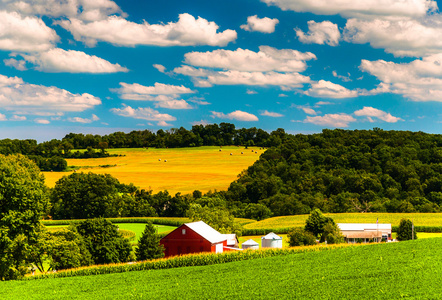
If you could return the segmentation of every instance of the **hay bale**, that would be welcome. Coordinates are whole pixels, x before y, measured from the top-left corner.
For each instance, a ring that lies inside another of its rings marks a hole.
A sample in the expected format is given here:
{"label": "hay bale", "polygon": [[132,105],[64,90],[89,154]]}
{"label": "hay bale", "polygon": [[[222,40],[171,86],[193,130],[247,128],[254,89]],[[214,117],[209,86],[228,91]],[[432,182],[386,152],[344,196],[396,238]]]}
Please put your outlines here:
{"label": "hay bale", "polygon": [[161,159],[158,159],[158,161],[161,161]]}

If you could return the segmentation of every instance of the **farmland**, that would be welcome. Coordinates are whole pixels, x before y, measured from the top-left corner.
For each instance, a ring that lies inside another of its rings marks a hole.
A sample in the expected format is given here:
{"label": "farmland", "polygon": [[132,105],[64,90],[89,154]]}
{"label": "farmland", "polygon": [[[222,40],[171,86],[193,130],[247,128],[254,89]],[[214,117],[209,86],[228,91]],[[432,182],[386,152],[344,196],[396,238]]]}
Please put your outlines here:
{"label": "farmland", "polygon": [[66,298],[79,299],[83,298],[94,299],[110,297],[114,298],[185,299],[208,299],[221,298],[225,299],[282,298],[342,299],[347,298],[386,299],[396,299],[405,297],[418,298],[438,298],[442,291],[442,287],[439,283],[442,262],[439,258],[442,254],[442,239],[435,238],[407,242],[348,247],[328,251],[310,252],[206,266],[186,267],[173,269],[142,271],[92,276],[25,281],[0,282],[0,299],[59,299]]}
{"label": "farmland", "polygon": [[[179,192],[183,194],[198,190],[205,192],[212,190],[226,190],[230,183],[236,179],[238,174],[256,161],[264,151],[259,148],[245,149],[241,147],[226,147],[205,147],[170,149],[143,148],[127,149],[108,149],[109,154],[125,155],[116,157],[81,159],[67,159],[68,165],[77,167],[78,171],[91,172],[102,174],[107,173],[119,179],[120,183],[131,183],[143,189],[152,189],[155,193],[166,189],[172,194]],[[43,172],[48,186],[52,188],[57,180],[72,172]]]}
{"label": "farmland", "polygon": [[[394,226],[398,226],[402,218],[413,220],[416,226],[442,226],[442,214],[438,213],[343,213],[339,214],[324,214],[327,216],[332,218],[337,223],[376,223],[376,220],[379,220],[379,223],[390,223]],[[266,219],[262,221],[247,224],[243,227],[249,229],[272,229],[296,227],[303,227],[308,216],[309,215],[294,215],[290,216],[283,216]]]}

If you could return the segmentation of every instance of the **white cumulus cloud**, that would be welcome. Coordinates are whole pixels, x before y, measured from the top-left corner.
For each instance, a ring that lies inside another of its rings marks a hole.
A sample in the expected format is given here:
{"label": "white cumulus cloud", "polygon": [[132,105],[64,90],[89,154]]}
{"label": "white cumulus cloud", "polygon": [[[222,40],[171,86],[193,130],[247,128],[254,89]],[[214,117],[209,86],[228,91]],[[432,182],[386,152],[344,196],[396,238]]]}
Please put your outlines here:
{"label": "white cumulus cloud", "polygon": [[212,111],[212,117],[215,118],[226,119],[242,121],[257,121],[259,120],[255,115],[245,112],[238,110],[235,111],[227,114],[226,114],[219,112]]}
{"label": "white cumulus cloud", "polygon": [[133,108],[129,106],[124,106],[124,107],[120,109],[116,108],[111,109],[112,112],[118,115],[125,117],[129,117],[137,119],[141,119],[151,121],[161,121],[165,122],[170,121],[175,121],[176,119],[175,117],[168,114],[162,114],[158,111],[148,107],[144,108],[143,107]]}
{"label": "white cumulus cloud", "polygon": [[16,11],[24,15],[36,15],[54,17],[67,17],[69,18],[74,17],[90,21],[103,19],[112,14],[118,14],[125,15],[114,1],[106,0],[21,0],[17,1],[4,1],[0,2],[0,9],[5,9],[11,11]]}
{"label": "white cumulus cloud", "polygon": [[47,125],[45,124],[50,124],[50,121],[46,119],[35,119],[34,122],[38,124],[42,124]]}
{"label": "white cumulus cloud", "polygon": [[344,30],[343,36],[346,41],[359,44],[369,43],[372,47],[382,49],[397,56],[415,56],[419,57],[442,52],[442,20],[440,16],[429,16],[424,20],[408,19],[378,19],[370,20],[352,19],[348,20]]}
{"label": "white cumulus cloud", "polygon": [[27,120],[26,116],[22,116],[14,115],[8,120],[13,121],[23,121]]}
{"label": "white cumulus cloud", "polygon": [[264,33],[272,33],[275,31],[275,27],[279,22],[279,20],[275,18],[273,19],[266,17],[262,18],[258,18],[257,15],[253,15],[255,16],[249,16],[247,19],[247,24],[241,25],[240,28],[245,30],[248,31],[256,31]]}
{"label": "white cumulus cloud", "polygon": [[98,98],[86,93],[82,94],[73,94],[66,90],[51,86],[51,87],[26,83],[21,78],[15,77],[8,77],[0,74],[0,106],[2,110],[14,111],[21,114],[48,115],[59,114],[65,112],[80,112],[101,104],[101,100]]}
{"label": "white cumulus cloud", "polygon": [[182,85],[179,86],[157,83],[153,86],[144,86],[137,83],[131,84],[120,82],[121,87],[116,89],[111,89],[111,91],[118,93],[122,99],[128,100],[149,101],[156,102],[154,107],[159,107],[173,109],[192,109],[193,107],[188,104],[184,99],[175,99],[182,94],[192,94],[196,92]]}
{"label": "white cumulus cloud", "polygon": [[275,5],[284,10],[291,10],[297,12],[310,12],[319,15],[332,15],[339,14],[347,18],[352,17],[371,18],[379,16],[400,16],[417,17],[425,15],[429,11],[435,11],[437,8],[437,2],[432,0],[351,0],[270,0],[260,0],[269,5]]}
{"label": "white cumulus cloud", "polygon": [[185,63],[196,67],[215,68],[226,70],[232,70],[254,72],[266,72],[270,71],[287,72],[300,72],[305,70],[307,66],[306,61],[317,59],[313,53],[309,52],[304,53],[296,50],[288,49],[278,49],[268,46],[259,46],[259,52],[239,48],[234,51],[221,49],[207,52],[191,52],[185,54]]}
{"label": "white cumulus cloud", "polygon": [[296,34],[299,40],[303,43],[326,44],[332,46],[338,46],[341,35],[337,25],[329,21],[325,21],[317,23],[311,19],[308,23],[309,32],[305,33],[299,29],[295,29]]}
{"label": "white cumulus cloud", "polygon": [[59,48],[55,48],[50,50],[31,55],[22,55],[25,60],[35,65],[35,69],[40,71],[58,73],[58,72],[79,73],[105,73],[128,72],[128,69],[117,64],[113,64],[103,59],[96,56],[91,56],[81,51],[69,50],[64,50]]}
{"label": "white cumulus cloud", "polygon": [[261,113],[259,114],[263,116],[276,117],[282,117],[285,115],[278,113],[274,112],[270,112],[267,110],[266,110]]}
{"label": "white cumulus cloud", "polygon": [[311,83],[311,88],[304,92],[307,96],[322,98],[334,98],[336,99],[343,98],[358,97],[358,91],[350,90],[340,85],[324,80],[321,80],[317,82]]}
{"label": "white cumulus cloud", "polygon": [[189,46],[198,45],[225,46],[236,39],[237,35],[236,31],[228,29],[222,32],[218,32],[219,26],[215,23],[200,17],[196,18],[189,14],[185,13],[179,15],[179,19],[177,23],[171,22],[164,24],[150,24],[145,21],[143,24],[134,23],[127,20],[120,16],[110,16],[103,20],[99,20],[91,22],[84,22],[83,20],[72,18],[68,20],[62,20],[57,23],[70,32],[71,32],[75,40],[83,42],[90,46],[94,46],[99,41],[111,43],[115,45],[126,46],[146,45],[167,46]]}
{"label": "white cumulus cloud", "polygon": [[0,50],[25,52],[44,51],[51,49],[55,43],[59,40],[59,38],[55,31],[47,26],[42,20],[36,17],[28,16],[23,16],[15,12],[0,11]]}
{"label": "white cumulus cloud", "polygon": [[354,122],[357,120],[350,115],[343,113],[339,113],[341,114],[327,114],[323,116],[317,116],[313,117],[309,116],[304,120],[304,123],[311,123],[316,125],[320,125],[329,127],[344,128],[349,126],[349,123]]}
{"label": "white cumulus cloud", "polygon": [[[391,115],[391,114],[375,108],[371,107],[364,107],[363,109],[355,111],[354,114],[357,116],[365,116],[369,118],[375,117],[386,122],[391,123],[395,123],[402,120],[403,121],[401,118],[395,117]],[[371,120],[373,119],[368,119]]]}
{"label": "white cumulus cloud", "polygon": [[360,69],[378,78],[381,82],[376,89],[366,92],[366,94],[391,93],[397,94],[414,101],[442,101],[442,54],[438,54],[415,60],[409,63],[404,63],[400,64],[392,62],[388,62],[383,60],[374,61],[362,60]]}
{"label": "white cumulus cloud", "polygon": [[91,118],[86,118],[76,117],[68,118],[68,121],[71,122],[81,123],[85,124],[88,123],[92,123],[92,122],[100,120],[99,117],[94,114],[93,113]]}

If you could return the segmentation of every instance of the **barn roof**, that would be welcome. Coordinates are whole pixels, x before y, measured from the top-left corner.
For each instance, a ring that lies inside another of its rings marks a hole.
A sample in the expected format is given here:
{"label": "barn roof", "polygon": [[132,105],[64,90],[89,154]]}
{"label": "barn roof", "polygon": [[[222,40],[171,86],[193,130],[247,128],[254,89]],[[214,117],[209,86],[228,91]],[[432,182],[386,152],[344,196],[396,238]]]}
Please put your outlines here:
{"label": "barn roof", "polygon": [[268,234],[267,235],[262,237],[261,239],[277,240],[279,240],[283,238],[279,236],[272,232]]}
{"label": "barn roof", "polygon": [[341,231],[355,231],[374,230],[391,230],[391,224],[386,224],[366,223],[339,223],[336,225],[338,225]]}
{"label": "barn roof", "polygon": [[199,222],[187,223],[185,225],[201,236],[205,239],[212,243],[212,244],[221,242],[226,240],[227,238],[220,233],[204,222],[202,221],[197,221]]}
{"label": "barn roof", "polygon": [[349,238],[366,238],[371,239],[378,238],[382,238],[382,233],[378,233],[370,231],[368,232],[359,232],[344,234],[344,237]]}

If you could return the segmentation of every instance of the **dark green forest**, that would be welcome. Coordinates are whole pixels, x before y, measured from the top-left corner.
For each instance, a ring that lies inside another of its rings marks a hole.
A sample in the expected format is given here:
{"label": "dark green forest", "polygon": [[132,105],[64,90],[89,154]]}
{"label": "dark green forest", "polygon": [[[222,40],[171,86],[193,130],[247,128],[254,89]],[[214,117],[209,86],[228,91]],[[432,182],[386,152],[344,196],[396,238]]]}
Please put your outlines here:
{"label": "dark green forest", "polygon": [[420,132],[396,131],[386,131],[376,128],[372,130],[323,130],[321,134],[303,135],[287,135],[280,146],[271,148],[261,155],[260,159],[241,174],[238,180],[231,184],[225,196],[232,207],[242,207],[246,204],[256,205],[260,204],[270,209],[273,215],[307,214],[314,208],[318,208],[325,212],[438,212],[442,203],[442,136]]}
{"label": "dark green forest", "polygon": [[[75,134],[71,133],[61,140],[54,140],[38,144],[35,140],[0,140],[0,154],[20,153],[27,155],[43,170],[61,170],[67,167],[63,157],[97,157],[93,155],[108,155],[105,149],[111,147],[179,147],[209,145],[239,145],[246,146],[257,145],[270,147],[255,164],[242,172],[226,191],[212,191],[203,196],[198,190],[192,195],[170,195],[165,191],[157,194],[132,187],[128,190],[120,191],[121,186],[117,181],[109,190],[113,196],[106,195],[106,200],[110,205],[106,206],[97,198],[97,207],[92,209],[89,217],[146,216],[184,216],[192,203],[198,203],[200,196],[216,198],[215,205],[228,210],[237,217],[260,219],[280,215],[307,214],[316,208],[324,212],[439,212],[442,204],[442,135],[403,131],[387,131],[377,128],[370,130],[323,130],[320,134],[304,135],[289,135],[282,129],[268,133],[261,129],[235,129],[234,124],[223,123],[210,125],[194,125],[190,131],[183,128],[154,133],[149,131],[134,131],[128,134],[117,132],[106,136]],[[66,191],[56,197],[54,196],[58,189],[66,189],[69,181],[61,180],[53,191],[52,216],[56,218],[79,218],[78,214],[63,215],[65,199],[70,192]],[[85,189],[94,184],[95,179],[85,174],[81,182],[87,182]],[[88,148],[80,153],[72,149]],[[86,214],[84,209],[80,209],[80,215]],[[101,194],[97,191],[92,198]]]}

